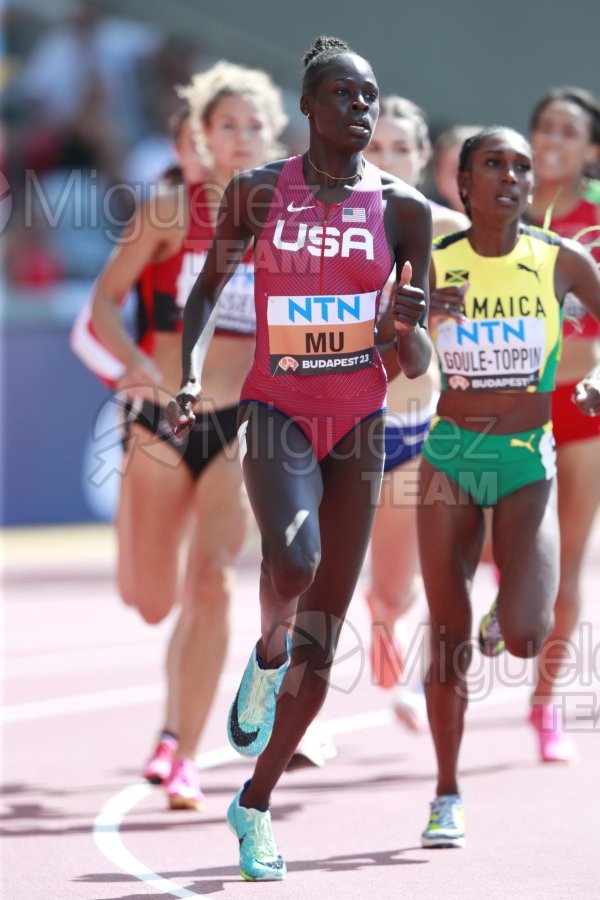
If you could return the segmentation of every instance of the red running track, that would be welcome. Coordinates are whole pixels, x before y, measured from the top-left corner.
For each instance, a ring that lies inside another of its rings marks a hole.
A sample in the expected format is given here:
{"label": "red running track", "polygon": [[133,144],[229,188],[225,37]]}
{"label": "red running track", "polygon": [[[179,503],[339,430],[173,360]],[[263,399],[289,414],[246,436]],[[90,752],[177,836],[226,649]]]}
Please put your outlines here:
{"label": "red running track", "polygon": [[[306,898],[567,898],[600,896],[600,856],[597,827],[600,694],[600,529],[595,530],[585,573],[585,612],[570,685],[564,688],[569,722],[581,757],[577,766],[560,767],[538,764],[533,735],[525,720],[532,666],[474,658],[472,684],[477,700],[471,705],[462,755],[462,784],[467,814],[468,847],[463,850],[422,850],[418,844],[434,789],[433,753],[429,735],[409,734],[390,714],[390,695],[372,686],[360,636],[367,633],[368,621],[360,585],[341,644],[341,657],[324,711],[338,747],[338,757],[322,768],[284,774],[271,807],[278,844],[288,864],[289,878],[282,884],[247,885],[239,878],[236,843],[224,823],[226,806],[250,771],[250,765],[227,748],[225,714],[257,633],[257,555],[251,547],[240,565],[234,612],[235,631],[217,699],[202,745],[203,787],[210,802],[204,813],[167,812],[161,788],[148,787],[138,776],[161,719],[163,651],[172,621],[151,629],[118,602],[112,583],[112,532],[106,527],[5,531],[3,760],[2,771],[3,896],[12,900],[97,900],[196,896]],[[484,567],[476,581],[476,619],[493,597],[493,580]],[[417,629],[423,606],[408,619],[408,628]]]}

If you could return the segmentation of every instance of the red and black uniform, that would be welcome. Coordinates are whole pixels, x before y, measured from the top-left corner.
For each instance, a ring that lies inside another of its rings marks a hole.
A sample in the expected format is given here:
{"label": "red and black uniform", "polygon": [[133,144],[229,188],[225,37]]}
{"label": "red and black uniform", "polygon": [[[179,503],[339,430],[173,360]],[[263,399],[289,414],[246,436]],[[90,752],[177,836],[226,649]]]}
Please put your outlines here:
{"label": "red and black uniform", "polygon": [[[154,349],[154,337],[157,332],[182,332],[182,312],[192,287],[201,270],[214,235],[207,194],[203,184],[188,186],[189,222],[185,238],[180,248],[166,259],[149,263],[142,272],[135,287],[137,297],[136,320],[136,340],[147,355],[152,356]],[[254,298],[254,269],[251,247],[231,280],[222,292],[216,334],[250,336],[255,333]],[[71,332],[71,347],[82,362],[108,386],[112,388],[124,372],[124,366],[106,347],[95,332],[91,320],[91,299],[81,310]]]}
{"label": "red and black uniform", "polygon": [[[180,248],[168,258],[147,264],[137,281],[136,342],[149,357],[154,355],[155,334],[160,333],[179,333],[182,329],[182,312],[192,287],[201,270],[214,234],[208,196],[203,184],[188,186],[189,220],[187,232]],[[126,404],[126,425],[137,422],[160,441],[166,441],[173,445],[196,478],[219,451],[235,437],[237,429],[237,406],[207,412],[198,416],[194,428],[183,438],[175,438],[160,404],[142,400]],[[254,298],[254,271],[251,248],[222,293],[216,329],[217,335],[252,337],[255,331]],[[71,332],[71,346],[86,366],[112,389],[124,372],[124,366],[105,346],[92,327],[90,301],[81,311]],[[157,400],[162,399],[157,390]]]}

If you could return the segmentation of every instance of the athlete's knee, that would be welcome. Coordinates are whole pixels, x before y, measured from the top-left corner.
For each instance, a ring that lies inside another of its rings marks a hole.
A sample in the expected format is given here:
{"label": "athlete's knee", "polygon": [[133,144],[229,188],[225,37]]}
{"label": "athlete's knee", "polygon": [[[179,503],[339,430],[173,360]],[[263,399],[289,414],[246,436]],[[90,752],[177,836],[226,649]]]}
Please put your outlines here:
{"label": "athlete's knee", "polygon": [[197,567],[187,575],[185,587],[185,600],[187,608],[201,609],[207,606],[226,605],[230,599],[233,589],[234,575],[230,565],[208,564]]}
{"label": "athlete's knee", "polygon": [[165,619],[170,611],[170,606],[169,608],[149,606],[145,604],[136,604],[137,609],[145,623],[151,625],[157,625]]}
{"label": "athlete's knee", "polygon": [[165,591],[156,589],[156,587],[142,582],[138,584],[123,578],[118,578],[118,585],[119,593],[125,605],[133,607],[138,611],[145,622],[152,625],[160,623],[169,613],[172,607],[172,600]]}
{"label": "athlete's knee", "polygon": [[291,599],[300,595],[309,588],[313,581],[320,561],[320,555],[318,551],[293,544],[275,553],[265,553],[265,562],[274,588],[277,594],[284,599]]}
{"label": "athlete's knee", "polygon": [[512,655],[521,658],[531,658],[539,654],[545,641],[551,632],[554,624],[554,616],[551,609],[538,615],[535,621],[501,623],[506,650]]}
{"label": "athlete's knee", "polygon": [[372,593],[382,608],[382,611],[400,617],[410,610],[419,595],[419,591],[421,583],[420,577],[415,576],[409,584],[400,584],[390,581],[378,584]]}

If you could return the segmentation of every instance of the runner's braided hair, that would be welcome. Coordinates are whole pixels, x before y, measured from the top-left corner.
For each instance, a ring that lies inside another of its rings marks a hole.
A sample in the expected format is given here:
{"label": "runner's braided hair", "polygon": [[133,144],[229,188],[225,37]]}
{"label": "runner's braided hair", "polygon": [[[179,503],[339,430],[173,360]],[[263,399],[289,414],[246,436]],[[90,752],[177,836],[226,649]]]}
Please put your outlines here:
{"label": "runner's braided hair", "polygon": [[324,68],[333,60],[342,54],[354,52],[346,42],[340,38],[328,36],[318,36],[304,54],[302,60],[304,67],[304,73],[302,87],[302,93],[312,93],[320,79]]}

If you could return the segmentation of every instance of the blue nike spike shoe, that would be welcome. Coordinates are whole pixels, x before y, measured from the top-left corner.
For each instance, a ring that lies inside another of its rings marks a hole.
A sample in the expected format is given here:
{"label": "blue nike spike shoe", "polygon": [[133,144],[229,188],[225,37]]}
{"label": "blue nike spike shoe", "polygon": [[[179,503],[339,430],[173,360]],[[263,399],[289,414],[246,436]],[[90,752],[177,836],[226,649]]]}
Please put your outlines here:
{"label": "blue nike spike shoe", "polygon": [[286,865],[279,852],[273,835],[270,812],[240,806],[240,798],[244,789],[243,786],[233,799],[227,811],[227,821],[230,829],[239,841],[240,859],[240,873],[246,881],[266,881],[283,880],[287,873]]}
{"label": "blue nike spike shoe", "polygon": [[288,634],[286,641],[288,659],[277,669],[265,669],[259,666],[255,647],[252,652],[228,716],[228,738],[234,749],[242,755],[255,758],[264,750],[271,736],[274,722],[277,696],[289,664],[291,648],[291,640]]}

